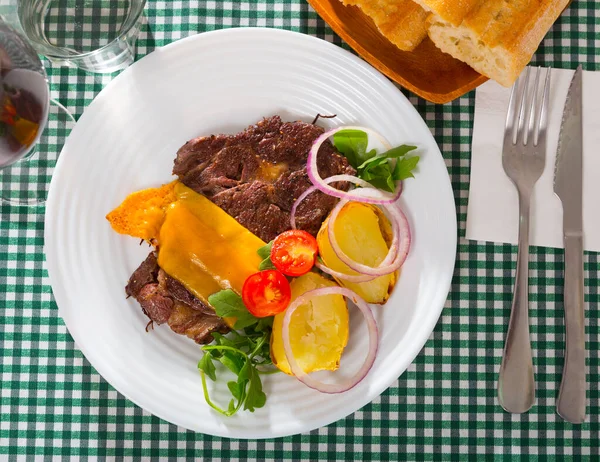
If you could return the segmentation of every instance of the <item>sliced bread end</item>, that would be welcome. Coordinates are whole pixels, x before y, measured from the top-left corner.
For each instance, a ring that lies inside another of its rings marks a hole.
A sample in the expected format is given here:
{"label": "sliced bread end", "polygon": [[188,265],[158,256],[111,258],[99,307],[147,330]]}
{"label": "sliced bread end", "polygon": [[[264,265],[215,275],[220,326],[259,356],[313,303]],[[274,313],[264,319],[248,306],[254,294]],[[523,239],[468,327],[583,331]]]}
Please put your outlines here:
{"label": "sliced bread end", "polygon": [[492,48],[487,47],[471,29],[462,26],[454,27],[441,19],[437,18],[432,20],[428,32],[429,36],[438,48],[454,57],[466,63],[478,72],[496,81],[505,86],[511,86],[517,78],[522,69],[531,58],[531,56],[517,56],[513,55],[500,45]]}

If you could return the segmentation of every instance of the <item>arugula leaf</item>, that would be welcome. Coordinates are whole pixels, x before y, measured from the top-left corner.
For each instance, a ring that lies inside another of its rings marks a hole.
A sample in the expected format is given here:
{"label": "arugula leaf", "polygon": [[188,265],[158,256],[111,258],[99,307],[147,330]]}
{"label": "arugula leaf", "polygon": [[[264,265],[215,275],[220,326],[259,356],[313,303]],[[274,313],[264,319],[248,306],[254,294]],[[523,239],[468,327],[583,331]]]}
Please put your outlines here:
{"label": "arugula leaf", "polygon": [[369,159],[368,159],[359,166],[357,170],[363,172],[380,165],[386,164],[388,163],[388,159],[387,157],[379,156],[375,156]]}
{"label": "arugula leaf", "polygon": [[333,135],[333,144],[347,159],[350,164],[356,169],[358,177],[385,191],[394,192],[396,188],[396,182],[407,178],[414,177],[412,171],[416,166],[419,160],[418,156],[406,158],[407,153],[416,149],[416,146],[408,145],[400,145],[380,154],[373,150],[367,152],[368,136],[364,131],[351,129],[353,130],[341,130]]}
{"label": "arugula leaf", "polygon": [[230,289],[222,290],[211,295],[208,298],[209,303],[214,307],[218,316],[223,317],[232,317],[244,314],[244,312],[250,314],[244,305],[240,296]]}
{"label": "arugula leaf", "polygon": [[[215,344],[202,347],[204,354],[197,365],[201,375],[204,396],[207,403],[216,411],[226,416],[230,416],[242,409],[252,412],[256,409],[264,406],[266,402],[266,396],[262,389],[261,374],[277,372],[277,368],[269,371],[257,368],[272,365],[270,354],[270,338],[272,330],[273,317],[257,318],[253,317],[241,331],[232,331],[227,337],[217,333],[213,334]],[[233,398],[229,402],[226,410],[211,401],[206,382],[206,375],[216,382],[217,370],[212,361],[218,361],[230,371],[237,376],[236,381],[227,381],[227,386]],[[247,311],[239,297],[231,291],[222,291],[216,294],[216,298],[209,297],[209,301],[215,308],[219,305],[217,313],[239,316],[242,309]]]}
{"label": "arugula leaf", "polygon": [[[248,339],[244,336],[240,335],[237,331],[234,330],[229,337],[226,337],[221,334],[214,332],[211,334],[213,337],[217,345],[220,345],[232,347],[238,349],[248,343]],[[221,356],[221,353],[217,350],[215,350],[210,353],[215,357],[215,355]]]}
{"label": "arugula leaf", "polygon": [[233,346],[232,344],[232,340],[228,338],[217,332],[214,332],[210,335],[212,335],[214,340],[216,344],[220,345],[224,345]]}
{"label": "arugula leaf", "polygon": [[391,181],[391,176],[387,177],[380,177],[374,178],[368,181],[377,188],[385,191],[392,192],[394,191],[394,189],[390,184],[390,183],[395,186],[395,182],[394,184],[392,179]]}
{"label": "arugula leaf", "polygon": [[259,331],[263,331],[267,328],[272,328],[274,317],[271,316],[269,317],[260,318],[256,326],[256,330]]}
{"label": "arugula leaf", "polygon": [[235,405],[235,400],[233,399],[231,399],[229,403],[228,410],[226,414],[227,415],[229,416],[234,414],[236,412]]}
{"label": "arugula leaf", "polygon": [[250,412],[254,412],[255,408],[259,408],[263,407],[266,402],[266,396],[262,389],[262,383],[259,374],[255,368],[249,368],[248,372],[249,378],[247,393],[246,399],[244,403],[244,410],[249,410]]}
{"label": "arugula leaf", "polygon": [[243,367],[240,371],[238,375],[238,383],[244,382],[245,381],[249,381],[251,372],[250,371],[250,366],[248,362],[246,362]]}
{"label": "arugula leaf", "polygon": [[414,178],[412,171],[416,166],[419,160],[419,156],[413,156],[406,158],[398,159],[395,167],[393,173],[393,177],[395,181],[403,180],[407,178]]}
{"label": "arugula leaf", "polygon": [[263,259],[258,268],[260,272],[261,271],[271,269],[276,269],[272,262],[270,258],[271,249],[274,241],[272,240],[267,244],[257,250],[259,257]]}
{"label": "arugula leaf", "polygon": [[216,314],[221,317],[232,317],[236,318],[234,329],[240,329],[252,325],[258,322],[258,318],[254,317],[246,308],[240,296],[230,289],[225,289],[209,296],[208,300],[211,306],[214,307]]}
{"label": "arugula leaf", "polygon": [[276,269],[269,256],[269,258],[264,259],[259,265],[258,270],[259,268],[259,271],[274,269]]}
{"label": "arugula leaf", "polygon": [[234,353],[229,351],[225,351],[219,359],[220,362],[235,374],[239,374],[239,373],[243,366],[244,360],[240,358],[240,355]]}
{"label": "arugula leaf", "polygon": [[388,158],[396,158],[405,156],[407,153],[413,150],[417,149],[417,147],[416,146],[408,145],[400,145],[385,152],[380,156],[384,156]]}
{"label": "arugula leaf", "polygon": [[[414,146],[402,145],[367,160],[357,168],[359,177],[369,182],[378,188],[391,192],[395,190],[396,186],[395,181],[404,179],[409,177],[413,177],[411,171],[419,160],[418,156],[414,162],[415,157],[407,158],[403,157],[407,153],[417,148]],[[394,170],[390,167],[389,159],[397,158]]]}
{"label": "arugula leaf", "polygon": [[238,382],[234,381],[229,381],[227,385],[233,397],[238,400],[241,400],[242,398],[243,393],[244,389]]}
{"label": "arugula leaf", "polygon": [[256,322],[256,318],[255,318],[250,314],[249,313],[248,317],[241,318],[237,318],[235,323],[234,326],[235,329],[241,329]]}
{"label": "arugula leaf", "polygon": [[347,158],[349,163],[355,168],[356,168],[366,160],[375,155],[375,151],[372,150],[367,153],[368,139],[368,135],[364,131],[358,130],[341,130],[333,135],[333,142],[335,147]]}
{"label": "arugula leaf", "polygon": [[198,364],[198,369],[204,372],[208,375],[211,380],[216,381],[216,369],[214,365],[210,354],[204,354]]}
{"label": "arugula leaf", "polygon": [[273,240],[266,244],[267,245],[261,247],[257,250],[257,254],[258,254],[260,258],[265,259],[270,257],[270,254],[272,246],[274,241]]}
{"label": "arugula leaf", "polygon": [[361,172],[361,177],[372,184],[376,187],[390,192],[394,191],[396,186],[392,176],[392,170],[387,159],[382,159],[385,161],[377,165],[373,166],[369,165],[369,167]]}

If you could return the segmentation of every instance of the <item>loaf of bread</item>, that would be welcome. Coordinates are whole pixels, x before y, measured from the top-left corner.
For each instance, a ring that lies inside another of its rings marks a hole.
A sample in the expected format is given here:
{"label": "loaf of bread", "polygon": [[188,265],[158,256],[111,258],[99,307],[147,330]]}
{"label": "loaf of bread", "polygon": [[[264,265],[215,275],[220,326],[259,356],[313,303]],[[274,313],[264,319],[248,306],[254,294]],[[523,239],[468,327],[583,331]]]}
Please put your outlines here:
{"label": "loaf of bread", "polygon": [[[511,86],[528,63],[551,26],[568,4],[570,0],[486,0],[478,3],[464,18],[458,26],[436,14],[429,16],[429,37],[441,50],[466,63],[480,73],[506,86]],[[440,3],[444,0],[439,0],[435,3]]]}
{"label": "loaf of bread", "polygon": [[354,5],[359,7],[365,15],[369,16],[382,34],[391,42],[400,49],[406,51],[411,51],[420,44],[427,34],[427,18],[430,14],[411,0],[340,0],[346,5]]}

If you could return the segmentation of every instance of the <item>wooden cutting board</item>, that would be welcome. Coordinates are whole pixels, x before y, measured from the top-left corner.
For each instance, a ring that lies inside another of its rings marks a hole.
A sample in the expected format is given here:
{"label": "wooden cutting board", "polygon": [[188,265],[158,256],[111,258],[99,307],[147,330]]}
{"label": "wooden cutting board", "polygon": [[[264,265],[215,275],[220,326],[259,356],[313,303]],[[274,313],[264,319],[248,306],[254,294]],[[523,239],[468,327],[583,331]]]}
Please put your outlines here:
{"label": "wooden cutting board", "polygon": [[442,52],[427,38],[412,52],[402,51],[386,39],[378,30],[370,18],[363,14],[359,8],[352,6],[345,6],[338,0],[308,0],[309,3],[340,37],[344,40],[364,59],[381,72],[400,85],[427,100],[436,103],[446,103],[463,95],[488,80],[464,63]]}

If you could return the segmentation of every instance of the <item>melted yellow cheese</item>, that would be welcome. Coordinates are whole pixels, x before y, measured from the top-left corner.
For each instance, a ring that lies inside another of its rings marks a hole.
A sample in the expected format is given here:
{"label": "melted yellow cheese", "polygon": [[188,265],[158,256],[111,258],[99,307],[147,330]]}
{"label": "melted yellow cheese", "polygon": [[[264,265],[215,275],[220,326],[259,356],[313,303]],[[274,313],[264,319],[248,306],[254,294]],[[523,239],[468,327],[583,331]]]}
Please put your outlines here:
{"label": "melted yellow cheese", "polygon": [[112,227],[116,232],[151,241],[158,237],[160,228],[164,220],[166,208],[176,200],[174,189],[177,181],[175,181],[157,188],[151,188],[135,192],[131,194],[115,209],[106,216]]}
{"label": "melted yellow cheese", "polygon": [[179,183],[175,189],[177,200],[168,207],[165,220],[160,231],[158,259],[159,266],[168,274],[181,282],[197,297],[204,301],[211,295],[222,289],[230,288],[241,294],[244,282],[249,275],[257,272],[261,260],[257,253],[258,249],[266,244],[263,241],[239,224],[236,220],[206,198]]}
{"label": "melted yellow cheese", "polygon": [[266,161],[262,161],[259,166],[258,173],[258,178],[266,182],[271,183],[275,182],[288,167],[285,163],[274,164]]}
{"label": "melted yellow cheese", "polygon": [[[207,304],[209,296],[223,289],[232,289],[240,295],[246,278],[257,272],[261,260],[256,251],[266,244],[211,201],[177,181],[158,188],[147,189],[130,194],[121,205],[106,216],[115,231],[150,241],[158,247],[158,264],[167,274],[181,282],[192,294]],[[226,318],[226,322],[231,326],[235,320]]]}

